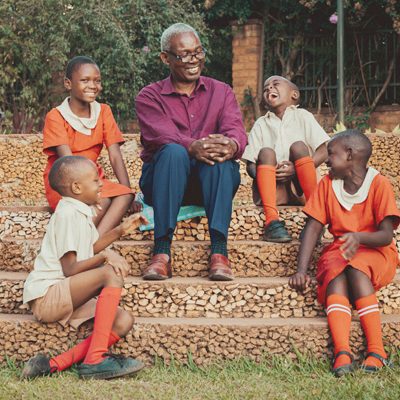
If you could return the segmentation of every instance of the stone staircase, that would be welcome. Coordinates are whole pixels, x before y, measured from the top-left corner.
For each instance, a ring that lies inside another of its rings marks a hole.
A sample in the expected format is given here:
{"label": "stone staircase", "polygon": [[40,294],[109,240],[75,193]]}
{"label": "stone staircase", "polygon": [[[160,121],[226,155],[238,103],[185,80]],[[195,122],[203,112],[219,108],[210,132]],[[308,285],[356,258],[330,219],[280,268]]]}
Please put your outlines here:
{"label": "stone staircase", "polygon": [[[328,330],[322,307],[316,302],[315,281],[302,295],[293,291],[287,286],[288,278],[294,271],[299,244],[298,236],[304,224],[304,216],[299,207],[282,207],[280,211],[295,240],[287,244],[274,244],[261,241],[263,222],[263,211],[251,204],[251,181],[246,177],[242,166],[242,184],[237,194],[230,230],[229,252],[236,279],[232,282],[211,282],[206,279],[209,238],[206,218],[198,218],[178,223],[173,246],[173,279],[160,282],[144,282],[139,275],[151,256],[152,232],[138,232],[113,244],[113,248],[126,258],[131,266],[130,276],[126,279],[121,305],[132,312],[136,319],[135,329],[116,347],[119,352],[133,355],[149,363],[158,356],[168,362],[173,358],[182,362],[193,360],[200,365],[219,359],[228,359],[245,356],[258,360],[265,354],[282,354],[295,358],[299,353],[325,356],[330,354]],[[0,137],[0,362],[9,356],[19,361],[25,360],[38,351],[59,353],[87,334],[85,327],[77,331],[54,324],[38,324],[22,302],[23,281],[32,267],[50,216],[43,192],[42,175],[45,159],[41,152],[41,135],[11,135]],[[378,293],[382,314],[384,336],[387,346],[400,347],[400,269],[393,282]],[[400,198],[399,152],[400,136],[393,134],[370,136],[374,146],[374,154],[370,163],[387,175],[394,185],[397,197]],[[132,181],[137,185],[141,164],[139,159],[137,136],[130,135],[123,149]],[[363,351],[364,343],[356,316],[353,323],[352,340],[354,352]],[[315,252],[311,273],[313,274],[321,247]],[[102,162],[108,175],[111,170],[104,156]],[[400,247],[400,229],[396,233],[397,246]],[[330,240],[328,232],[323,239],[324,243]]]}

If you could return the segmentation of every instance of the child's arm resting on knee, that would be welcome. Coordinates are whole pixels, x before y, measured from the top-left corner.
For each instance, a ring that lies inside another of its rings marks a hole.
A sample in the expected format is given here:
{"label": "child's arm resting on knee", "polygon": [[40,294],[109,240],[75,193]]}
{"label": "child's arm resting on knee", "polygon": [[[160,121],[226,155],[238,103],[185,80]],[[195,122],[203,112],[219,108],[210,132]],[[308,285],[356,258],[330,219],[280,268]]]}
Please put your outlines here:
{"label": "child's arm resting on knee", "polygon": [[141,214],[137,213],[132,215],[127,218],[118,226],[102,235],[94,244],[94,253],[96,254],[108,247],[112,243],[117,240],[123,235],[127,235],[134,232],[140,225],[146,225],[150,222]]}
{"label": "child's arm resting on knee", "polygon": [[307,273],[313,251],[315,247],[322,229],[324,225],[312,217],[308,217],[304,231],[304,235],[302,240],[300,246],[297,262],[297,272],[289,278],[289,286],[299,291],[304,291],[311,281],[311,279]]}
{"label": "child's arm resting on knee", "polygon": [[64,275],[67,277],[75,275],[79,273],[87,271],[98,267],[105,263],[107,259],[106,256],[102,253],[97,254],[89,259],[78,261],[76,259],[76,252],[70,251],[63,255],[60,259],[60,261]]}
{"label": "child's arm resting on knee", "polygon": [[393,222],[392,217],[388,216],[382,220],[376,232],[351,232],[345,234],[339,239],[344,242],[340,248],[343,252],[343,257],[348,260],[352,258],[356,253],[360,245],[363,245],[369,247],[381,247],[390,245],[393,239]]}
{"label": "child's arm resting on knee", "polygon": [[328,156],[327,147],[327,143],[323,143],[317,148],[313,156],[312,157],[316,168],[320,166],[321,164],[327,160]]}

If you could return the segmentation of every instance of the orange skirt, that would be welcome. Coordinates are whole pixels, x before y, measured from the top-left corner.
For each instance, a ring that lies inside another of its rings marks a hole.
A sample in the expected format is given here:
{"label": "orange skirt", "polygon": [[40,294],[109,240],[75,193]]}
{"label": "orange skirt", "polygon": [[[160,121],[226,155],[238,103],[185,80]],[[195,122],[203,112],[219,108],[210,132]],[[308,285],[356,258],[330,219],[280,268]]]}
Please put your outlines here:
{"label": "orange skirt", "polygon": [[[110,198],[128,194],[134,194],[133,190],[126,186],[119,183],[112,182],[105,178],[104,172],[102,168],[96,163],[97,168],[98,170],[99,176],[103,184],[100,197],[103,198]],[[48,177],[52,164],[48,163],[44,172],[44,178],[45,194],[50,207],[54,211],[61,197],[58,193],[51,188],[49,182]]]}
{"label": "orange skirt", "polygon": [[346,267],[350,266],[366,274],[369,278],[375,290],[378,290],[392,281],[396,272],[396,268],[399,262],[396,246],[393,241],[389,246],[376,248],[372,248],[364,246],[360,246],[355,256],[350,260],[344,259],[340,247],[343,244],[337,240],[326,247],[323,251],[317,265],[318,301],[325,306],[327,288],[330,282],[343,272]]}

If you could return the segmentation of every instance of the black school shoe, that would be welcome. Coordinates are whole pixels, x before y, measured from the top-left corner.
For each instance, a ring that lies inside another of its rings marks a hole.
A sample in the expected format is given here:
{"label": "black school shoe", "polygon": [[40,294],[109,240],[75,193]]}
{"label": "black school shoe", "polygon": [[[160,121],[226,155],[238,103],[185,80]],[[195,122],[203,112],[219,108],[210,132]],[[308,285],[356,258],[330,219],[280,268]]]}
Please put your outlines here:
{"label": "black school shoe", "polygon": [[335,356],[332,362],[332,365],[334,365],[336,358],[340,356],[341,355],[346,355],[350,357],[351,363],[340,366],[336,368],[332,368],[332,370],[333,374],[337,377],[341,377],[354,371],[354,367],[355,365],[354,360],[354,356],[350,353],[347,351],[339,351]]}
{"label": "black school shoe", "polygon": [[363,364],[361,364],[360,369],[361,370],[365,372],[372,373],[374,373],[380,371],[383,367],[393,368],[393,362],[387,358],[386,359],[382,357],[382,356],[378,354],[373,352],[369,352],[366,356],[366,360],[369,357],[373,357],[378,359],[382,364],[382,367],[371,366]]}
{"label": "black school shoe", "polygon": [[288,232],[283,221],[278,220],[274,220],[268,224],[264,229],[263,240],[268,242],[283,243],[290,242],[292,239],[291,235]]}
{"label": "black school shoe", "polygon": [[50,367],[50,359],[44,354],[40,353],[33,357],[28,360],[25,365],[21,374],[21,379],[32,379],[41,376],[45,376],[51,374],[57,370]]}
{"label": "black school shoe", "polygon": [[132,358],[110,353],[106,353],[103,361],[97,364],[83,364],[79,365],[78,370],[79,377],[83,379],[110,379],[124,376],[132,374],[142,369],[145,365],[140,361]]}

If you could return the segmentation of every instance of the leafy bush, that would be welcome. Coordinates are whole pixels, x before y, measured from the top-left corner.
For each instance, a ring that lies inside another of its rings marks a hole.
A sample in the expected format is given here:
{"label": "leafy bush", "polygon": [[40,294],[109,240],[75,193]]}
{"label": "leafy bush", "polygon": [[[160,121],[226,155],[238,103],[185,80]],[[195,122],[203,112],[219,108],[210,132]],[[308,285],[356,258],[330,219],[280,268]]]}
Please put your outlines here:
{"label": "leafy bush", "polygon": [[17,132],[28,132],[33,129],[40,129],[45,113],[52,107],[60,102],[65,95],[62,82],[64,69],[68,60],[76,55],[86,55],[92,57],[100,66],[104,88],[100,100],[109,103],[122,127],[135,116],[134,99],[139,90],[147,84],[165,77],[168,73],[159,60],[160,38],[163,29],[176,22],[185,22],[197,29],[202,36],[203,43],[207,48],[209,31],[205,25],[200,8],[189,0],[90,0],[83,1],[75,0],[1,0],[0,5],[0,109],[5,112],[5,121],[2,129]]}

